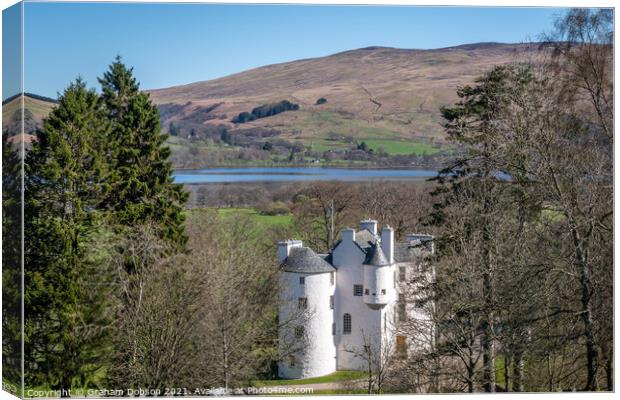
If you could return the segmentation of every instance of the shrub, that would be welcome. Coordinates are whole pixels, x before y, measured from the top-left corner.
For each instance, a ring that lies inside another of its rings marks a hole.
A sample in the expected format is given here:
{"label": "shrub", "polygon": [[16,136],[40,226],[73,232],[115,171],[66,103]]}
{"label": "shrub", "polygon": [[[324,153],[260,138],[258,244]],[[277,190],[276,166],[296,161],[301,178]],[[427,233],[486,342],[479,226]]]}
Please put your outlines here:
{"label": "shrub", "polygon": [[238,116],[232,119],[232,122],[237,123],[243,123],[255,120],[256,119],[263,118],[275,115],[286,111],[295,110],[299,110],[299,105],[291,102],[287,100],[283,100],[277,103],[261,105],[252,109],[251,113],[245,112],[240,113]]}

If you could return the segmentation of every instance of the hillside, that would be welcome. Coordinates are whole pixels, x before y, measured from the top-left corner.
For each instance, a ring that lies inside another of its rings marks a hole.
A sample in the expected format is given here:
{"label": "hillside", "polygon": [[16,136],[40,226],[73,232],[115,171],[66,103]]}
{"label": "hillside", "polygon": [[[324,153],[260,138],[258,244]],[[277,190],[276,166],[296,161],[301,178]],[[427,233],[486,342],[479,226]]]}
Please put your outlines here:
{"label": "hillside", "polygon": [[[203,127],[226,126],[234,136],[235,129],[258,128],[276,130],[279,138],[300,142],[316,150],[349,146],[352,141],[364,141],[372,147],[383,146],[386,151],[394,154],[411,152],[413,143],[428,144],[432,141],[441,144],[444,136],[440,124],[439,106],[456,101],[455,91],[457,87],[471,82],[492,66],[516,61],[528,55],[537,46],[483,43],[433,50],[413,50],[379,47],[371,47],[348,51],[328,56],[265,66],[218,79],[168,88],[148,91],[161,109],[164,126],[171,124],[180,129],[179,136],[187,136],[192,128],[197,135]],[[234,124],[230,121],[240,113],[261,105],[277,102],[284,99],[299,104],[301,109],[241,124]],[[326,98],[326,104],[315,105],[318,98]]]}
{"label": "hillside", "polygon": [[[24,94],[25,121],[26,119],[25,129],[27,133],[31,132],[35,126],[40,125],[44,117],[48,115],[55,103],[55,100],[28,93]],[[2,127],[3,131],[8,130],[10,134],[14,134],[20,131],[21,109],[21,96],[17,95],[6,99],[2,104]]]}
{"label": "hillside", "polygon": [[[224,165],[266,165],[314,162],[335,165],[405,165],[434,166],[450,153],[441,125],[440,106],[455,102],[457,87],[470,83],[493,66],[533,58],[538,45],[480,43],[433,50],[424,50],[371,47],[347,51],[324,57],[306,59],[265,66],[217,79],[168,88],[147,90],[160,111],[162,127],[173,135],[169,142],[173,150],[173,162],[177,168],[187,168]],[[26,94],[25,99],[27,114],[27,130],[37,126],[55,104],[38,96]],[[15,129],[15,113],[19,108],[19,97],[3,103],[3,129]],[[239,118],[239,114],[251,112],[259,106],[258,119]],[[276,115],[265,111],[283,105]]]}

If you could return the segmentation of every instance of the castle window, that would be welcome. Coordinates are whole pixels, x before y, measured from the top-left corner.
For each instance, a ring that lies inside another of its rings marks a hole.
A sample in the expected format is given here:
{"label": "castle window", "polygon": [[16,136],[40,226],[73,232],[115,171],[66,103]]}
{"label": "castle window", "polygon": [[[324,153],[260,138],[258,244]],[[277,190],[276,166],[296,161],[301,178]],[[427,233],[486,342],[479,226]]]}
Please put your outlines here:
{"label": "castle window", "polygon": [[330,284],[333,285],[334,285],[335,280],[335,276],[334,272],[330,272]]}
{"label": "castle window", "polygon": [[307,309],[307,298],[305,297],[301,297],[299,298],[298,299],[298,308],[301,309]]}
{"label": "castle window", "polygon": [[336,324],[334,323],[332,323],[332,335],[335,336],[336,334]]}
{"label": "castle window", "polygon": [[299,283],[300,285],[304,285],[305,283],[305,278],[304,276],[300,276],[299,279]]}
{"label": "castle window", "polygon": [[352,328],[352,322],[351,315],[347,313],[346,312],[343,316],[343,334],[351,334]]}
{"label": "castle window", "polygon": [[331,294],[329,302],[330,306],[330,309],[334,309],[334,296],[332,295]]}
{"label": "castle window", "polygon": [[302,338],[304,335],[304,327],[302,326],[297,326],[295,329],[295,337],[298,338]]}
{"label": "castle window", "polygon": [[354,296],[362,296],[363,294],[363,285],[356,284],[353,288],[353,292]]}
{"label": "castle window", "polygon": [[365,296],[366,295],[369,295],[369,290],[367,287],[364,291]]}
{"label": "castle window", "polygon": [[386,294],[386,289],[381,289],[381,294],[384,295]]}

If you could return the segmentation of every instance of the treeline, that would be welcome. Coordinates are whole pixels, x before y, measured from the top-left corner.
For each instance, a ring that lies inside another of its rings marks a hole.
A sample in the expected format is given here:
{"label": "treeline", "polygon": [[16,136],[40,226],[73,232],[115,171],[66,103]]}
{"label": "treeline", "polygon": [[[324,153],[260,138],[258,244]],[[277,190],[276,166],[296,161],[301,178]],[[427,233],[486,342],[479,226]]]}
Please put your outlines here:
{"label": "treeline", "polygon": [[[18,390],[22,377],[22,341],[25,389],[40,388],[66,394],[80,389],[137,390],[166,395],[165,388],[186,388],[183,395],[204,395],[204,388],[246,386],[251,379],[272,377],[282,341],[277,339],[277,270],[271,245],[286,233],[265,231],[257,238],[250,219],[223,220],[214,212],[192,213],[186,222],[184,206],[189,195],[173,182],[169,148],[163,144],[168,136],[161,133],[159,112],[146,93],[141,92],[132,71],[117,58],[99,80],[101,95],[79,78],[70,84],[61,95],[57,105],[45,120],[25,158],[9,142],[7,133],[3,138],[3,380],[15,394],[29,395]],[[25,238],[23,295],[21,289],[22,223]],[[25,216],[21,219],[21,196],[23,188]],[[23,187],[21,177],[22,160],[25,172]],[[25,318],[20,317],[22,300]]]}
{"label": "treeline", "polygon": [[547,44],[554,50],[540,63],[524,63],[494,68],[471,85],[458,89],[459,103],[442,109],[448,136],[466,151],[445,169],[435,192],[435,209],[429,221],[439,232],[437,240],[436,281],[427,281],[425,299],[435,305],[428,310],[437,328],[437,338],[408,366],[429,391],[532,391],[613,390],[613,74],[613,18],[610,10],[573,10],[557,22],[557,28]]}
{"label": "treeline", "polygon": [[[19,164],[24,163],[24,221],[6,208],[19,202],[19,198],[3,198],[3,209],[15,217],[3,219],[4,237],[19,242],[21,221],[25,236],[23,301],[25,320],[21,320],[19,311],[20,295],[14,291],[19,287],[21,249],[5,241],[7,261],[3,266],[4,290],[13,296],[3,296],[3,329],[4,379],[15,384],[21,382],[20,343],[23,339],[24,377],[26,387],[44,387],[61,390],[102,385],[110,376],[105,373],[115,368],[114,356],[118,337],[127,335],[116,325],[119,313],[128,307],[128,297],[119,291],[119,270],[131,275],[138,269],[137,260],[125,257],[124,237],[137,226],[150,226],[156,238],[173,252],[185,251],[187,239],[184,231],[182,210],[188,195],[171,179],[170,149],[164,145],[167,136],[160,133],[158,112],[146,93],[140,92],[132,72],[118,58],[100,78],[101,95],[88,88],[83,80],[77,79],[65,89],[51,113],[36,132],[32,147],[22,160],[3,135],[4,168],[3,179],[6,194],[22,192]],[[22,321],[24,325],[24,336],[19,332]]]}
{"label": "treeline", "polygon": [[243,123],[275,115],[286,111],[295,110],[299,110],[299,105],[291,102],[287,100],[283,100],[276,103],[262,105],[254,108],[251,112],[242,112],[237,116],[232,119],[232,122],[237,123]]}

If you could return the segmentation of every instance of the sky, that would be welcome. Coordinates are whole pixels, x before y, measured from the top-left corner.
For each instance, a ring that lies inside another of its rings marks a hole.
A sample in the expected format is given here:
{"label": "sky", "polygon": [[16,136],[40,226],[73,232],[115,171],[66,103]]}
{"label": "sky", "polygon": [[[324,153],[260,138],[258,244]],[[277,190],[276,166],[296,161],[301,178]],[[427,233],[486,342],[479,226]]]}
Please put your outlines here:
{"label": "sky", "polygon": [[[55,98],[75,77],[82,76],[92,88],[97,86],[97,80],[117,54],[132,67],[143,89],[159,88],[212,79],[264,65],[331,54],[341,51],[370,46],[386,46],[402,48],[438,48],[477,42],[496,42],[513,43],[539,39],[539,34],[551,30],[554,17],[566,11],[559,8],[504,8],[462,7],[269,5],[83,3],[33,3],[25,3],[24,20],[24,79],[25,91]],[[12,94],[3,89],[3,99]]]}

